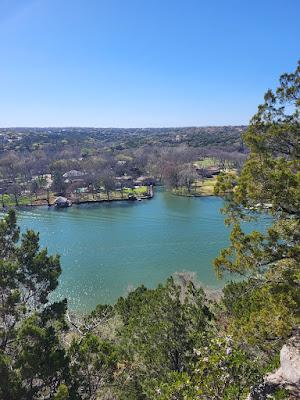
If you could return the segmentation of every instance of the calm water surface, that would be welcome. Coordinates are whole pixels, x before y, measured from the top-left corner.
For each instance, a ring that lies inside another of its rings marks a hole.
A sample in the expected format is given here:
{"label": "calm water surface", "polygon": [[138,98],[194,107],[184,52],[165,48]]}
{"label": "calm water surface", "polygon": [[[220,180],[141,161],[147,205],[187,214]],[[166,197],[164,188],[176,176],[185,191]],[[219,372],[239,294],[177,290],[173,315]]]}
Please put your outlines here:
{"label": "calm water surface", "polygon": [[224,226],[223,217],[219,211],[223,204],[221,199],[213,197],[201,198],[190,198],[178,197],[162,192],[156,192],[154,199],[140,202],[122,202],[106,204],[73,206],[67,209],[55,210],[42,207],[19,212],[19,220],[22,230],[30,228],[40,232],[41,245],[47,247],[50,253],[59,253],[61,257],[62,273],[59,287],[54,294],[56,298],[68,297],[70,309],[81,311],[89,311],[99,303],[113,302],[121,295],[143,283],[150,288],[155,286],[177,271],[193,271],[197,273],[197,277],[205,286],[219,287],[223,284],[216,279],[211,262],[222,247],[228,245],[228,229]]}

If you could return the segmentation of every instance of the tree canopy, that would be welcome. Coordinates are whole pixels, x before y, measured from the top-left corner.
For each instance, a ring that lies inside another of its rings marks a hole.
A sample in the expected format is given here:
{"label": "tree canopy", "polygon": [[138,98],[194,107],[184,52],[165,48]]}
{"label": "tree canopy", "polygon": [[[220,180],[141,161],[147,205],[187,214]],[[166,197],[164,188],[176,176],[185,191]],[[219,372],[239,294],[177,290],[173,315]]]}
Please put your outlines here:
{"label": "tree canopy", "polygon": [[[235,272],[249,278],[245,288],[238,284],[226,289],[227,300],[235,298],[236,306],[230,312],[234,319],[238,335],[266,345],[265,340],[276,343],[287,337],[293,327],[299,324],[300,310],[300,167],[300,61],[294,73],[281,75],[278,87],[275,92],[270,90],[265,94],[264,103],[258,107],[258,111],[252,119],[249,127],[244,136],[244,140],[250,151],[239,178],[224,175],[220,177],[216,192],[226,199],[225,213],[227,213],[227,222],[233,225],[231,236],[231,246],[221,251],[220,255],[215,261],[215,266],[219,276],[225,271]],[[242,221],[247,220],[255,220],[267,212],[271,218],[269,227],[265,233],[256,231],[245,233],[242,228]]]}

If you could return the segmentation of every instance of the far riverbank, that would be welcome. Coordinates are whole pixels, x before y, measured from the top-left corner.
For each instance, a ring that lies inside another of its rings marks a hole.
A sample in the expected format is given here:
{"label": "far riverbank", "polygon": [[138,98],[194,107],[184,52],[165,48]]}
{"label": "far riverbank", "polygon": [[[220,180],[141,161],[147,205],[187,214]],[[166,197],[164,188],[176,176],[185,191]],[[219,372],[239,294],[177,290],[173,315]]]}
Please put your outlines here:
{"label": "far riverbank", "polygon": [[[154,194],[153,186],[141,186],[133,189],[124,189],[123,192],[115,190],[108,193],[82,193],[67,195],[65,196],[72,204],[81,205],[79,204],[105,203],[127,201],[125,202],[131,201],[148,200],[153,198]],[[45,206],[50,207],[55,207],[55,201],[59,196],[58,194],[50,193],[48,198],[42,197],[36,197],[36,198],[25,196],[20,196],[17,202],[12,196],[4,195],[2,201],[2,210],[5,211],[10,208],[24,209],[28,208]]]}

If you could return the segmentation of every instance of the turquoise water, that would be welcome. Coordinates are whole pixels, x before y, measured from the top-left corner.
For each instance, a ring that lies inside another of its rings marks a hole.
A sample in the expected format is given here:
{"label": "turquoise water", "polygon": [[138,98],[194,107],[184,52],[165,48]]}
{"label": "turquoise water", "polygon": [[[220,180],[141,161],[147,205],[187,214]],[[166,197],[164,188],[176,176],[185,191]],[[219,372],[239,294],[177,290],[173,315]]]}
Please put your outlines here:
{"label": "turquoise water", "polygon": [[153,287],[174,273],[180,271],[193,271],[197,273],[197,279],[207,286],[214,287],[221,287],[223,282],[217,281],[212,265],[212,261],[222,247],[228,244],[228,231],[223,222],[224,218],[219,211],[223,204],[221,199],[215,197],[197,198],[177,197],[164,192],[157,192],[152,200],[145,200],[141,202],[116,202],[109,204],[84,205],[58,210],[41,207],[19,212],[19,220],[22,230],[30,228],[40,232],[41,245],[47,247],[50,253],[59,253],[61,257],[62,273],[59,287],[55,293],[55,298],[67,297],[71,309],[78,311],[89,311],[99,303],[112,303],[119,297],[142,283],[149,287]]}

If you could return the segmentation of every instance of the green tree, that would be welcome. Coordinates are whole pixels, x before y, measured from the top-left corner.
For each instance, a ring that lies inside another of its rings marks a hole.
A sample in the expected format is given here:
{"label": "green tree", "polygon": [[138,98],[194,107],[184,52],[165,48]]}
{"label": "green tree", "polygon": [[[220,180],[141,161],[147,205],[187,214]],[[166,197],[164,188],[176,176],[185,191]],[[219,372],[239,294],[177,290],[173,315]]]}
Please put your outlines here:
{"label": "green tree", "polygon": [[117,364],[118,356],[116,348],[113,344],[108,341],[101,340],[98,336],[92,333],[88,333],[81,338],[73,340],[69,349],[70,361],[70,369],[73,380],[73,385],[76,389],[81,399],[86,399],[91,400],[99,398],[99,391],[107,389],[113,380],[113,374],[117,368]]}
{"label": "green tree", "polygon": [[67,328],[64,319],[66,307],[66,302],[48,304],[48,296],[57,285],[61,269],[58,256],[49,256],[46,250],[39,250],[39,235],[31,231],[27,231],[20,237],[20,231],[17,226],[15,212],[11,210],[0,222],[0,368],[1,372],[0,389],[0,398],[9,399],[29,399],[45,395],[50,396],[54,394],[58,385],[68,379],[68,365],[65,353],[60,341],[60,335]]}
{"label": "green tree", "polygon": [[153,380],[165,378],[169,372],[180,372],[189,368],[189,363],[194,358],[193,348],[205,341],[206,333],[209,329],[212,315],[207,306],[203,290],[197,288],[191,283],[184,289],[174,283],[174,279],[170,278],[165,285],[160,285],[157,289],[151,290],[141,287],[129,294],[127,298],[120,298],[116,305],[116,311],[121,315],[124,325],[120,333],[120,344],[123,350],[123,370],[120,376],[122,387],[121,399],[145,399],[148,383]]}
{"label": "green tree", "polygon": [[177,400],[193,400],[197,399],[222,400],[238,400],[245,399],[250,389],[251,385],[261,379],[261,374],[255,360],[241,348],[235,344],[230,337],[215,337],[210,340],[206,346],[195,350],[197,357],[189,373],[185,372],[170,372],[164,382],[151,381],[148,387],[148,399]]}
{"label": "green tree", "polygon": [[[290,333],[292,327],[299,324],[300,318],[300,168],[300,121],[299,117],[300,107],[300,62],[294,73],[282,75],[276,93],[270,90],[266,93],[264,103],[258,107],[258,111],[251,120],[250,125],[244,136],[244,140],[249,149],[249,156],[238,178],[222,174],[215,191],[226,199],[227,222],[233,224],[231,235],[231,246],[221,251],[220,255],[215,261],[215,266],[219,276],[225,271],[235,272],[252,278],[247,282],[247,290],[238,285],[227,289],[226,296],[227,307],[235,321],[235,330],[245,333],[244,339],[256,343],[274,343],[276,349]],[[272,218],[271,225],[265,233],[254,231],[247,233],[243,231],[241,223],[246,220],[257,220],[266,209]],[[238,288],[238,292],[232,298],[232,288]],[[236,302],[233,308],[229,305],[230,301]]]}
{"label": "green tree", "polygon": [[58,389],[54,397],[54,400],[68,400],[69,398],[69,392],[67,386],[63,384],[59,385]]}

